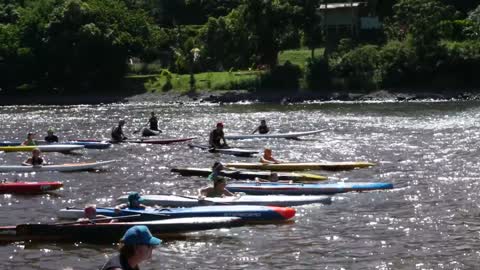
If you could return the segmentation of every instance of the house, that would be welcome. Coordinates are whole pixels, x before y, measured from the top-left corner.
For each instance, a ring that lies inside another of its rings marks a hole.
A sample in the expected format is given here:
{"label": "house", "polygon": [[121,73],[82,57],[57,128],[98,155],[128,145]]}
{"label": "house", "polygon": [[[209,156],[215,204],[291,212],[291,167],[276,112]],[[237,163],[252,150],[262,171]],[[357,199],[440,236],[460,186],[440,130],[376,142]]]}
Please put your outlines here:
{"label": "house", "polygon": [[321,24],[325,34],[331,38],[335,39],[346,38],[362,38],[363,34],[367,35],[373,32],[377,32],[383,27],[376,13],[376,9],[378,0],[371,0],[363,2],[353,2],[353,1],[341,3],[329,3],[329,0],[323,0],[317,10],[321,18]]}

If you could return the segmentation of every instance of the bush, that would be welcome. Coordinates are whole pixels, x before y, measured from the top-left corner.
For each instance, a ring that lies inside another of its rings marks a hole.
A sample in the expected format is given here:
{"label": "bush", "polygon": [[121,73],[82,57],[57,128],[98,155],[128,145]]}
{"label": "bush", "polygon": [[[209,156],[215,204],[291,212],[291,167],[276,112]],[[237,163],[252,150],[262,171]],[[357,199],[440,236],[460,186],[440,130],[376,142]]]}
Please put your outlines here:
{"label": "bush", "polygon": [[446,21],[442,21],[439,26],[440,37],[444,39],[457,41],[461,41],[466,39],[473,38],[475,35],[474,29],[476,25],[475,21],[469,20],[450,20]]}
{"label": "bush", "polygon": [[260,80],[260,89],[272,89],[287,90],[299,89],[299,80],[302,73],[300,67],[297,65],[293,65],[288,61],[283,65],[277,66],[266,73],[261,75]]}
{"label": "bush", "polygon": [[374,45],[366,45],[357,48],[345,54],[338,59],[333,59],[332,63],[335,63],[332,69],[336,77],[343,79],[344,83],[343,87],[349,90],[366,90],[377,89],[382,77],[378,75],[380,60],[379,47]]}
{"label": "bush", "polygon": [[405,43],[397,41],[392,41],[385,45],[380,52],[380,67],[381,83],[382,87],[398,87],[407,86],[408,83],[411,83],[412,76],[415,72],[415,65],[417,60],[414,48]]}
{"label": "bush", "polygon": [[323,58],[313,58],[315,59],[308,58],[305,73],[305,81],[308,89],[313,90],[320,90],[327,89],[331,87],[331,76],[330,67],[328,61]]}

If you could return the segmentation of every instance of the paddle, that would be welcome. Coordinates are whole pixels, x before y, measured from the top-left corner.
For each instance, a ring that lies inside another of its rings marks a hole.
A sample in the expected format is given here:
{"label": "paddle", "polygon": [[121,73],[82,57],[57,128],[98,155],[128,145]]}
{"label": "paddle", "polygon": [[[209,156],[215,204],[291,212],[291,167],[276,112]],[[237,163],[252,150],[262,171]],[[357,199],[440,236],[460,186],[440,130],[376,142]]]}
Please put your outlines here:
{"label": "paddle", "polygon": [[[134,214],[132,215],[120,216],[116,217],[112,217],[98,218],[81,221],[70,222],[62,223],[56,223],[51,225],[71,225],[85,223],[89,223],[98,221],[102,221],[116,219],[123,219],[137,217],[141,216],[141,214]],[[37,224],[40,225],[50,225],[48,224]]]}
{"label": "paddle", "polygon": [[201,201],[207,202],[216,205],[214,204],[221,205],[231,205],[231,203],[221,202],[217,202],[206,199],[201,199],[197,197],[184,195],[172,194],[159,194],[162,195],[171,196],[175,196],[189,199],[196,200],[200,202]]}

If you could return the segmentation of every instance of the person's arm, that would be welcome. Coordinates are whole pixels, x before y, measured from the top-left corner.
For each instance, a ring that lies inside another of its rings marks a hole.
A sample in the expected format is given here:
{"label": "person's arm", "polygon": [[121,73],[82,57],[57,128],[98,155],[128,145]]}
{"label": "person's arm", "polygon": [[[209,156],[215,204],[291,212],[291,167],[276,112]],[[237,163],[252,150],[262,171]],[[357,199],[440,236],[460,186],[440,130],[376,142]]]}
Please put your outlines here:
{"label": "person's arm", "polygon": [[210,132],[209,137],[209,146],[214,147],[213,138],[213,132],[214,131]]}
{"label": "person's arm", "polygon": [[207,195],[210,188],[211,187],[206,187],[198,189],[198,196],[201,197],[206,197],[206,195]]}
{"label": "person's arm", "polygon": [[234,196],[236,195],[226,189],[224,189],[223,195],[226,196]]}
{"label": "person's arm", "polygon": [[261,163],[268,164],[274,164],[278,162],[274,161],[268,160],[263,157],[261,157],[260,160]]}
{"label": "person's arm", "polygon": [[259,129],[259,127],[258,127],[250,134],[255,134]]}
{"label": "person's arm", "polygon": [[23,162],[22,165],[27,166],[32,166],[31,162],[32,164],[32,160],[33,159],[29,158]]}
{"label": "person's arm", "polygon": [[227,142],[223,134],[222,139],[225,146],[228,146]]}

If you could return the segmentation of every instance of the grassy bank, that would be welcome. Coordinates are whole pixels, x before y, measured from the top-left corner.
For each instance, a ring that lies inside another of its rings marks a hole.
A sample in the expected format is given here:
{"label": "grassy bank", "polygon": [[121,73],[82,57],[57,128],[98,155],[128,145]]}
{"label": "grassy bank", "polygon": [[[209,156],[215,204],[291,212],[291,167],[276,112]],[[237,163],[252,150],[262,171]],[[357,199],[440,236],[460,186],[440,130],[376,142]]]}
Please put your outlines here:
{"label": "grassy bank", "polygon": [[[301,48],[303,49],[288,50],[284,51],[279,54],[278,60],[280,65],[283,65],[285,62],[290,61],[291,63],[300,66],[304,71],[305,64],[307,59],[311,57],[311,50],[306,48]],[[315,57],[323,56],[324,50],[324,48],[319,48],[315,49]]]}

